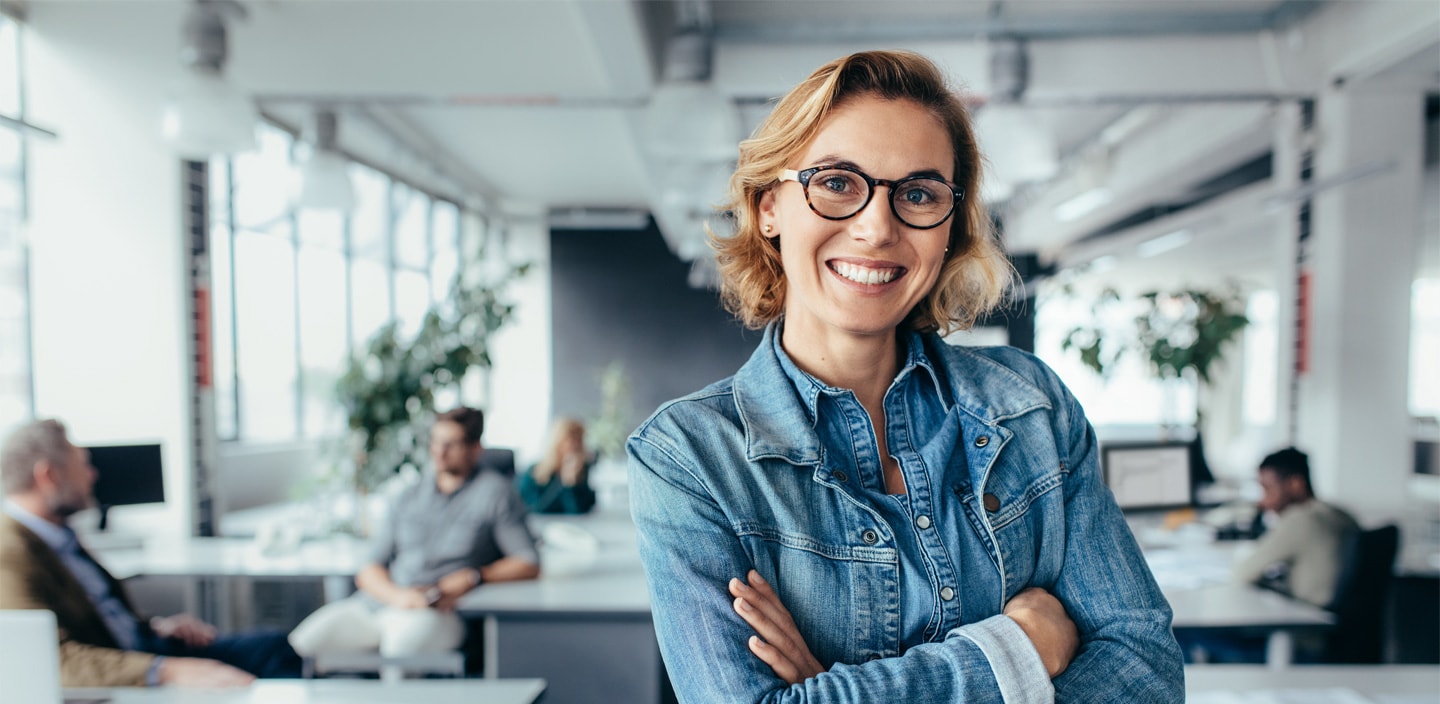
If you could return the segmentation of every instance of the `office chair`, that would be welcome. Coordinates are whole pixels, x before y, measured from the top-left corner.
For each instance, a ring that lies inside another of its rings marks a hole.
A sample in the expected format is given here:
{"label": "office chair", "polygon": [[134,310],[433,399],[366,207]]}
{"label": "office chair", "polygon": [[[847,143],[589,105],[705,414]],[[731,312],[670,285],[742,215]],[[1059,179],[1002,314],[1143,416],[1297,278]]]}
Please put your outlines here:
{"label": "office chair", "polygon": [[514,451],[506,448],[500,448],[484,447],[478,463],[483,467],[489,467],[508,477],[515,477],[515,464]]}
{"label": "office chair", "polygon": [[1335,596],[1328,608],[1336,615],[1335,628],[1328,634],[1322,658],[1326,663],[1373,664],[1382,662],[1385,625],[1385,607],[1394,576],[1393,569],[1398,547],[1398,528],[1393,524],[1372,530],[1359,531],[1349,539]]}

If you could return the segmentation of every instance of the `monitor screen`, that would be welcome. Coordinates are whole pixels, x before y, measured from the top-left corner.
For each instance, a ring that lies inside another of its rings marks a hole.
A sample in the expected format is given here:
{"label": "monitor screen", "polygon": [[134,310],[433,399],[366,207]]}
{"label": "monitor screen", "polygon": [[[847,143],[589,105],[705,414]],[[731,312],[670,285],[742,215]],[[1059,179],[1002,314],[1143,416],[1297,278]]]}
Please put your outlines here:
{"label": "monitor screen", "polygon": [[160,444],[89,447],[91,463],[97,470],[98,477],[94,487],[94,497],[101,507],[153,503],[164,503],[165,497]]}
{"label": "monitor screen", "polygon": [[1191,444],[1187,442],[1161,442],[1107,445],[1102,447],[1102,462],[1105,480],[1121,509],[1162,509],[1192,506]]}

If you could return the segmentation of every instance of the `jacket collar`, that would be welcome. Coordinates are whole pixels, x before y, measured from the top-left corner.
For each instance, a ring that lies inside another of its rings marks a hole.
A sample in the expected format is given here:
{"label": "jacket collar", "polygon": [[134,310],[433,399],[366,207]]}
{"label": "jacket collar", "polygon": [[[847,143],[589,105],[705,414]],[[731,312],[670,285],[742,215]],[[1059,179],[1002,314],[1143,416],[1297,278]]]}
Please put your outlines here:
{"label": "jacket collar", "polygon": [[[820,464],[823,450],[815,428],[820,394],[844,392],[828,386],[795,366],[779,344],[783,322],[770,323],[759,346],[734,377],[733,390],[738,414],[746,435],[747,460],[754,461],[767,457],[782,459],[793,464]],[[896,378],[922,371],[934,385],[945,413],[955,406],[986,425],[1051,405],[1047,396],[1031,382],[1003,364],[966,348],[948,345],[936,335],[910,332],[905,362]]]}

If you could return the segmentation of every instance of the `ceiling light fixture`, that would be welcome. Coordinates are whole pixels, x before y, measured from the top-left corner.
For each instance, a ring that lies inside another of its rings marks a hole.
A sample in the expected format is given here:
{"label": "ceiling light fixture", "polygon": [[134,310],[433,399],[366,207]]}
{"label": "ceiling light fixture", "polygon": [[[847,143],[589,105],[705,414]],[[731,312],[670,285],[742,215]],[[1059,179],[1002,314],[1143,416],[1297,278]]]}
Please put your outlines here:
{"label": "ceiling light fixture", "polygon": [[1054,217],[1061,222],[1073,222],[1110,203],[1113,199],[1113,194],[1107,187],[1101,186],[1080,193],[1056,205],[1053,211]]}
{"label": "ceiling light fixture", "polygon": [[183,158],[201,160],[217,155],[232,154],[253,149],[255,145],[255,129],[259,116],[254,103],[226,81],[222,72],[229,53],[224,13],[232,12],[243,18],[244,8],[232,0],[197,0],[188,13],[183,25],[180,58],[185,74],[173,97],[164,108],[161,127],[163,135]]}
{"label": "ceiling light fixture", "polygon": [[1017,37],[1000,37],[989,40],[989,71],[990,83],[989,97],[992,101],[1004,103],[1015,103],[1020,101],[1028,87],[1029,71],[1029,60],[1027,46],[1024,39]]}
{"label": "ceiling light fixture", "polygon": [[1183,247],[1194,239],[1194,232],[1188,228],[1182,228],[1143,242],[1136,246],[1136,254],[1142,258],[1148,258]]}
{"label": "ceiling light fixture", "polygon": [[738,115],[731,100],[716,90],[710,80],[712,40],[702,29],[684,29],[672,37],[667,52],[664,77],[652,93],[644,114],[645,148],[652,157],[690,161],[733,160],[737,156],[740,129]]}
{"label": "ceiling light fixture", "polygon": [[316,111],[314,117],[313,142],[310,146],[309,154],[300,163],[300,188],[296,204],[299,208],[313,210],[335,210],[349,213],[355,206],[355,193],[349,170],[349,162],[338,150],[338,116],[333,109],[323,108]]}

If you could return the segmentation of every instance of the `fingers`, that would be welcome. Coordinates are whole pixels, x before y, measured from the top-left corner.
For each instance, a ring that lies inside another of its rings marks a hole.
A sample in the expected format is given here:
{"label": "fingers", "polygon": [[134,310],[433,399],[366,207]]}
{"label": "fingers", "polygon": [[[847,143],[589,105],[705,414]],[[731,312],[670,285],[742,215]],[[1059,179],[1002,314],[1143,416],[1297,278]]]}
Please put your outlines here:
{"label": "fingers", "polygon": [[788,651],[793,649],[795,626],[784,608],[772,594],[768,596],[753,589],[738,579],[731,579],[731,593],[737,595],[732,605],[735,610],[756,632],[765,641]]}
{"label": "fingers", "polygon": [[748,646],[751,652],[773,669],[777,677],[790,684],[795,684],[803,680],[796,665],[789,660],[781,651],[763,640],[757,636],[751,636],[748,641]]}
{"label": "fingers", "polygon": [[757,636],[750,639],[749,648],[773,669],[777,676],[791,683],[802,681],[825,670],[814,657],[789,612],[770,586],[756,571],[752,570],[747,575],[748,582],[733,578],[729,584],[730,593],[735,596],[732,606],[740,617],[756,631]]}

